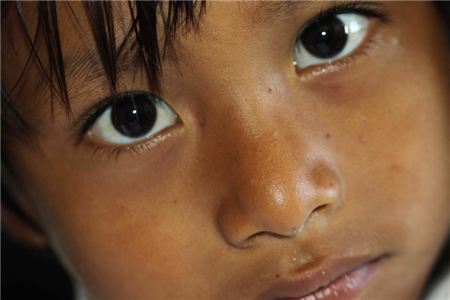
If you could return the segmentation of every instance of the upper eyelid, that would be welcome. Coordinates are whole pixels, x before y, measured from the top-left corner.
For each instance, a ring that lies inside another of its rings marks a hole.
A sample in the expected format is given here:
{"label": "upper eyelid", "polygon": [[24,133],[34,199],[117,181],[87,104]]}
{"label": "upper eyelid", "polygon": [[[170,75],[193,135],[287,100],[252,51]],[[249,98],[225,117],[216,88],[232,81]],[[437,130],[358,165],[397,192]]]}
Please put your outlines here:
{"label": "upper eyelid", "polygon": [[384,21],[390,21],[389,15],[386,12],[383,5],[381,3],[371,2],[362,2],[358,1],[353,3],[343,3],[339,4],[333,3],[327,7],[321,10],[321,12],[304,24],[298,33],[297,38],[303,33],[306,28],[315,22],[327,17],[339,14],[350,13],[357,13],[365,15],[369,17],[375,17],[383,20]]}

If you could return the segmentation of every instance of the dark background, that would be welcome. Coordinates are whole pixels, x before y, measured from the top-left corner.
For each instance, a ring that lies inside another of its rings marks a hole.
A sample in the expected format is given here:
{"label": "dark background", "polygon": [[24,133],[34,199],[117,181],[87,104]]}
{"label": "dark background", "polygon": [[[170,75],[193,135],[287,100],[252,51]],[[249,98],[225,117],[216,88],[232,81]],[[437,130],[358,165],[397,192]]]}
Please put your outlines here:
{"label": "dark background", "polygon": [[54,255],[48,248],[44,249],[37,249],[28,247],[10,238],[7,233],[2,232],[1,237],[1,299],[6,300],[38,299],[53,300],[73,300],[72,284],[69,278],[56,259]]}

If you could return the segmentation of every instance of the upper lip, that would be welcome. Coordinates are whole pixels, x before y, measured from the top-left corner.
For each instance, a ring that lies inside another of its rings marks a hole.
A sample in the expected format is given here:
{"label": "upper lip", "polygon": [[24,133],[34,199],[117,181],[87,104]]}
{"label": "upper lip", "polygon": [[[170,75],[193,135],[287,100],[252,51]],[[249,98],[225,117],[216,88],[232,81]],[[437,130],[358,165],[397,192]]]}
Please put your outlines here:
{"label": "upper lip", "polygon": [[310,294],[323,287],[328,285],[340,277],[346,274],[358,269],[367,264],[377,261],[385,256],[383,254],[379,256],[353,256],[330,258],[326,258],[316,261],[313,263],[302,267],[297,271],[295,275],[284,278],[280,275],[280,279],[265,292],[261,298],[266,299],[300,298]]}

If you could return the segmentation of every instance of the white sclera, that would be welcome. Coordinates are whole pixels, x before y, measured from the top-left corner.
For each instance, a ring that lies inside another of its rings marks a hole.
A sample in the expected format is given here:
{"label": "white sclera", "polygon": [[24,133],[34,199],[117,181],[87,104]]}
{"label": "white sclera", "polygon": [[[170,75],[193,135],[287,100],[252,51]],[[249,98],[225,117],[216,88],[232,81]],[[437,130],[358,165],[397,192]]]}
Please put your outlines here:
{"label": "white sclera", "polygon": [[175,113],[164,101],[160,100],[154,104],[156,109],[156,119],[154,124],[150,131],[144,135],[139,137],[133,138],[125,136],[117,130],[112,123],[111,116],[112,110],[112,106],[107,108],[100,117],[98,117],[91,129],[91,134],[104,141],[113,144],[121,145],[132,144],[148,139],[153,135],[166,128],[175,124],[177,115]]}
{"label": "white sclera", "polygon": [[294,55],[294,64],[301,69],[303,69],[310,66],[323,64],[332,62],[348,55],[358,48],[365,38],[369,29],[370,21],[368,17],[358,14],[340,14],[335,16],[343,22],[345,31],[347,34],[347,41],[345,46],[340,53],[335,56],[335,57],[324,59],[319,58],[309,53],[304,46],[302,42],[298,42],[296,45]]}

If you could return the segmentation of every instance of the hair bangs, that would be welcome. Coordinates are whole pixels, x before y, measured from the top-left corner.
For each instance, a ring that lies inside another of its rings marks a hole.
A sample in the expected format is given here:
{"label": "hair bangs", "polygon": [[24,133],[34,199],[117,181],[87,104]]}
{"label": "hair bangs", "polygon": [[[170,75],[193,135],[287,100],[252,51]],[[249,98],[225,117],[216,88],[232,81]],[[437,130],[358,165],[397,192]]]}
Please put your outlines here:
{"label": "hair bangs", "polygon": [[[160,86],[161,66],[161,59],[170,54],[176,57],[172,42],[179,29],[186,31],[192,29],[197,30],[200,19],[205,7],[205,1],[185,1],[181,2],[173,1],[129,1],[125,7],[129,9],[131,20],[129,30],[121,44],[117,46],[116,28],[114,21],[114,5],[124,2],[98,1],[84,2],[84,7],[94,41],[101,68],[109,84],[112,95],[116,94],[118,61],[119,56],[126,51],[134,51],[136,66],[140,65],[146,73],[150,90],[156,93],[163,93]],[[43,80],[49,85],[51,94],[50,99],[51,111],[53,115],[54,97],[62,102],[68,117],[72,115],[68,92],[67,71],[62,49],[57,8],[62,2],[48,1],[37,1],[37,23],[35,35],[31,36],[20,1],[1,2],[2,24],[2,29],[6,29],[9,25],[5,18],[15,9],[25,33],[30,50],[24,66],[16,82],[11,86],[5,86],[5,82],[2,77],[1,97],[2,139],[2,192],[3,196],[2,202],[6,207],[20,215],[29,224],[34,224],[33,220],[27,217],[15,203],[14,196],[9,192],[20,180],[9,159],[9,148],[5,146],[13,144],[7,142],[6,138],[23,138],[32,139],[35,135],[35,131],[23,115],[13,100],[11,96],[23,79],[27,70],[33,62],[37,63],[43,75]],[[38,55],[36,45],[40,39],[43,39],[46,66]],[[163,32],[163,45],[158,44],[159,37],[157,32]],[[70,10],[77,21],[75,13],[67,2]],[[124,44],[131,44],[133,48],[127,48]]]}

